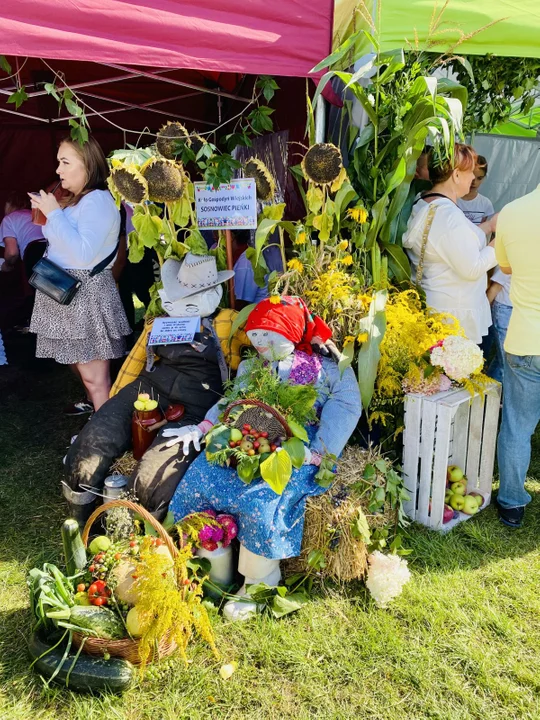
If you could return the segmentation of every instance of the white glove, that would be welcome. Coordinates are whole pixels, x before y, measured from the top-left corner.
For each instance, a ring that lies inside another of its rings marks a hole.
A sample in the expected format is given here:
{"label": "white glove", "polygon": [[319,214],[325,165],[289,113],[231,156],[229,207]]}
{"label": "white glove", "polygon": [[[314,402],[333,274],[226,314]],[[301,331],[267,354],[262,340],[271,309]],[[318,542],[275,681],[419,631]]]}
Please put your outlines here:
{"label": "white glove", "polygon": [[166,447],[171,447],[178,443],[183,444],[183,451],[184,455],[189,455],[190,445],[193,442],[194,449],[199,452],[200,450],[200,440],[204,434],[197,425],[189,425],[179,428],[165,428],[162,433],[163,437],[172,437],[173,439],[166,443]]}

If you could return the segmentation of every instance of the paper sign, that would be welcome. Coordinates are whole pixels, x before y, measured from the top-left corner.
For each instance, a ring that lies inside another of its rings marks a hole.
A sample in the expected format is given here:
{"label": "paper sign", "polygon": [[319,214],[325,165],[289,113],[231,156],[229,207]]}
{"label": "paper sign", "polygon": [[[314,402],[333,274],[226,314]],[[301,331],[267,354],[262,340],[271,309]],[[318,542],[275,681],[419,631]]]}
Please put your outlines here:
{"label": "paper sign", "polygon": [[162,345],[188,343],[192,343],[195,335],[200,330],[200,317],[175,318],[159,318],[155,319],[148,340],[148,345]]}
{"label": "paper sign", "polygon": [[256,188],[254,179],[237,179],[228,184],[221,184],[217,189],[203,182],[194,182],[197,222],[199,229],[256,229],[257,222]]}

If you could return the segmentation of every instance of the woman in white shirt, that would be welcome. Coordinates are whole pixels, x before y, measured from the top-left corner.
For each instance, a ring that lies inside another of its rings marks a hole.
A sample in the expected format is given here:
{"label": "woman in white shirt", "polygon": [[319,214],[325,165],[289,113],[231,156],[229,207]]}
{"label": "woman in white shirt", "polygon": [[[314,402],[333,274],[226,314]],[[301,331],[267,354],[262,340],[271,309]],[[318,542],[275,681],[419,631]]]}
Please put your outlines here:
{"label": "woman in white shirt", "polygon": [[492,242],[486,245],[486,235],[495,231],[497,215],[477,226],[468,220],[456,204],[458,199],[468,193],[473,179],[477,156],[476,152],[469,145],[455,144],[454,161],[436,165],[430,161],[430,177],[434,188],[416,201],[403,238],[403,247],[407,249],[413,268],[413,279],[417,279],[426,294],[427,304],[438,311],[451,314],[459,320],[468,338],[479,344],[487,334],[491,321],[490,306],[486,296],[487,272],[496,265],[495,253]]}
{"label": "woman in white shirt", "polygon": [[[125,354],[125,336],[131,333],[111,271],[119,240],[120,214],[106,184],[108,169],[106,159],[100,146],[92,137],[83,146],[67,138],[59,146],[57,171],[63,188],[74,196],[62,209],[53,194],[42,190],[39,197],[31,196],[32,206],[40,209],[47,218],[43,233],[48,242],[47,257],[79,279],[82,285],[69,305],[61,305],[37,290],[30,330],[37,334],[36,356],[52,358],[60,363],[74,365],[96,410],[108,399],[111,384],[109,368],[109,360]],[[90,278],[90,273],[93,268],[110,256],[107,268]]]}

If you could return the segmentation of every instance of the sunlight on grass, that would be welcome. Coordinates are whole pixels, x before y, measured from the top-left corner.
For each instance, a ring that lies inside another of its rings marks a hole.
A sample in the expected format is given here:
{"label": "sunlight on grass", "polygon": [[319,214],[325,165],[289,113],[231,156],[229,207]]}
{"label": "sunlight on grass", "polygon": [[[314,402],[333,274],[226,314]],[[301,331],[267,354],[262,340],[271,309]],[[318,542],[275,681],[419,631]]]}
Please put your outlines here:
{"label": "sunlight on grass", "polygon": [[[151,668],[145,681],[122,697],[79,695],[58,687],[47,689],[29,667],[25,641],[31,625],[26,586],[26,571],[48,560],[60,561],[60,528],[64,510],[60,496],[61,460],[69,439],[86,420],[63,418],[60,408],[75,395],[76,386],[66,370],[59,368],[32,378],[31,387],[7,385],[1,389],[7,422],[0,427],[3,454],[0,502],[2,521],[0,540],[0,720],[87,720],[91,719],[160,720],[232,718],[260,720],[290,718],[346,718],[378,720],[469,720],[538,720],[540,714],[540,595],[539,590],[540,482],[528,484],[534,499],[523,530],[511,531],[500,524],[492,507],[444,537],[414,525],[408,532],[408,544],[415,551],[408,560],[414,577],[398,600],[387,610],[376,610],[363,586],[327,587],[296,615],[277,621],[262,616],[249,623],[237,625],[212,617],[223,662],[238,661],[238,669],[228,681],[220,680],[217,663],[202,643],[191,646],[189,668],[172,659]],[[532,465],[540,475],[538,454]]]}

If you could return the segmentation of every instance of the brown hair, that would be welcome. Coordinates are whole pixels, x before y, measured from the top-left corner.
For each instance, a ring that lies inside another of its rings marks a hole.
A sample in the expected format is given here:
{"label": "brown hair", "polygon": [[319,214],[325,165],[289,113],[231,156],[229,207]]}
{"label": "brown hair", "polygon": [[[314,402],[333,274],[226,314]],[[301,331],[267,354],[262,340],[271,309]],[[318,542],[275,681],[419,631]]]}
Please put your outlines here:
{"label": "brown hair", "polygon": [[488,170],[488,163],[487,159],[483,156],[478,154],[476,163],[476,167],[481,169],[484,170],[484,177],[487,176]]}
{"label": "brown hair", "polygon": [[87,175],[87,181],[81,193],[68,201],[66,205],[76,205],[83,196],[96,189],[103,190],[107,189],[107,179],[109,174],[109,170],[105,156],[101,147],[97,141],[90,135],[88,141],[82,145],[70,137],[66,137],[59,143],[59,147],[63,144],[68,144],[74,149],[81,159],[85,167]]}
{"label": "brown hair", "polygon": [[464,171],[473,170],[476,165],[478,156],[475,150],[469,145],[459,143],[455,143],[453,161],[448,160],[440,164],[435,164],[433,152],[430,156],[429,169],[430,180],[434,184],[438,184],[444,182],[450,178],[454,170],[458,169]]}
{"label": "brown hair", "polygon": [[30,209],[31,205],[29,196],[28,196],[27,192],[18,190],[13,190],[7,196],[5,205],[11,207],[10,212],[18,210],[26,209]]}

